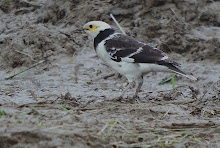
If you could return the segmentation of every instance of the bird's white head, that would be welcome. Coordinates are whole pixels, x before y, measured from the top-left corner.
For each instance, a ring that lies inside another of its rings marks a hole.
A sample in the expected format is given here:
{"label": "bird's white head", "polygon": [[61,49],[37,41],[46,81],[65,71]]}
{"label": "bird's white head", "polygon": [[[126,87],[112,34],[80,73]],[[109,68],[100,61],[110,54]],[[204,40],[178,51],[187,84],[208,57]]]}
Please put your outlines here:
{"label": "bird's white head", "polygon": [[100,21],[91,21],[87,23],[83,26],[84,31],[88,34],[93,38],[94,38],[98,35],[100,31],[102,31],[106,29],[110,29],[111,27],[111,26],[104,22]]}

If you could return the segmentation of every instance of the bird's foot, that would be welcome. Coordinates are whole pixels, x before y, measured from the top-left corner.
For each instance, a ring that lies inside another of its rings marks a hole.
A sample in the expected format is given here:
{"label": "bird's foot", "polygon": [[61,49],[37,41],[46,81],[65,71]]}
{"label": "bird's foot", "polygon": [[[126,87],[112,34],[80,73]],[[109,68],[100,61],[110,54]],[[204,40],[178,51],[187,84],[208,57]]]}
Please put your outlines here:
{"label": "bird's foot", "polygon": [[130,97],[132,98],[129,97],[126,101],[126,102],[131,104],[135,104],[136,100],[137,99]]}
{"label": "bird's foot", "polygon": [[111,99],[111,101],[119,102],[123,102],[121,101],[126,102],[133,104],[137,101],[139,101],[139,97],[138,96],[128,97],[124,98],[121,96]]}
{"label": "bird's foot", "polygon": [[136,95],[134,95],[134,96],[128,99],[128,103],[129,102],[133,104],[137,101],[138,103],[140,101],[139,97]]}
{"label": "bird's foot", "polygon": [[122,102],[123,98],[122,96],[118,96],[120,97],[113,98],[112,101],[121,102]]}

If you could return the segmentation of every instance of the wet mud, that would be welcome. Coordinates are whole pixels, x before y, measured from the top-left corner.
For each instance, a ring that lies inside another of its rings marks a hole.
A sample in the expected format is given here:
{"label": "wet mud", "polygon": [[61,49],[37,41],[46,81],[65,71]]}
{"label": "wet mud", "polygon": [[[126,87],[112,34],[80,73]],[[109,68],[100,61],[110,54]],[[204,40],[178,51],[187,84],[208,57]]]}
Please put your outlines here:
{"label": "wet mud", "polygon": [[[138,1],[134,0],[124,1],[117,1],[107,0],[103,1],[55,0],[1,0],[0,5],[0,141],[0,148],[15,147],[120,147],[220,147],[220,38],[220,1],[214,0],[182,0],[178,1],[164,0],[158,0]],[[151,73],[145,76],[143,86],[139,95],[139,99],[132,103],[128,99],[134,93],[132,89],[127,92],[125,99],[121,102],[113,101],[123,90],[126,79],[111,70],[97,57],[92,45],[92,40],[84,34],[73,32],[87,22],[93,20],[101,20],[107,22],[120,31],[111,19],[109,13],[113,14],[127,33],[139,40],[159,48],[168,54],[170,58],[181,64],[181,69],[194,75],[198,80],[194,81],[175,75],[175,89],[170,82],[160,85],[158,84],[172,75],[168,73]],[[38,65],[12,78],[11,76],[41,61]]]}

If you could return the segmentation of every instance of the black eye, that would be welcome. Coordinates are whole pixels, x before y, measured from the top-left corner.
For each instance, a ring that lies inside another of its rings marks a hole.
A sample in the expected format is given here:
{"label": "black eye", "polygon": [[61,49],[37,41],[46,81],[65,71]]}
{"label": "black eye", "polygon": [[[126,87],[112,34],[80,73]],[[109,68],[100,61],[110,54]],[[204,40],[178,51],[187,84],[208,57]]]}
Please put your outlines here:
{"label": "black eye", "polygon": [[93,25],[89,25],[89,28],[93,28]]}

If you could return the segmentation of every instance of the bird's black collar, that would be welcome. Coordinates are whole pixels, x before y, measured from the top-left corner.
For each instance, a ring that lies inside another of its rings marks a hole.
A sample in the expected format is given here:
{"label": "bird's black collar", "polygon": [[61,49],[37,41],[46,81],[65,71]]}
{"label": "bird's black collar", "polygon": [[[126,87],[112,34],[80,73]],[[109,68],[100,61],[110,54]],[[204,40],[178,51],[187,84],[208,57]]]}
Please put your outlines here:
{"label": "bird's black collar", "polygon": [[100,31],[100,32],[94,39],[94,45],[95,51],[97,46],[102,40],[104,40],[105,39],[115,32],[115,30],[110,28],[111,29],[106,29],[102,31]]}

